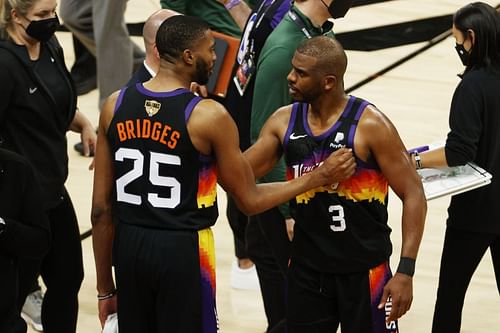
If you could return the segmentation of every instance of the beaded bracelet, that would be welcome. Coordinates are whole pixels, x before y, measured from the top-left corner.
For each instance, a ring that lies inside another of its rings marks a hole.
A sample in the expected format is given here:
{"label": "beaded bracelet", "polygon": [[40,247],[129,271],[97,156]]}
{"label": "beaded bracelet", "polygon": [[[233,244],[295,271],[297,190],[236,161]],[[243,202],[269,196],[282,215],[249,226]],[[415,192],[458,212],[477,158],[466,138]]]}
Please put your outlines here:
{"label": "beaded bracelet", "polygon": [[109,299],[116,295],[116,290],[114,290],[108,293],[103,295],[99,295],[98,293],[97,297],[98,301],[102,301],[103,300]]}
{"label": "beaded bracelet", "polygon": [[239,3],[240,5],[241,0],[230,0],[224,4],[225,8],[228,10],[229,10],[238,5]]}
{"label": "beaded bracelet", "polygon": [[412,156],[413,156],[415,160],[416,168],[418,170],[422,168],[421,157],[418,151],[414,151],[413,153],[412,151]]}

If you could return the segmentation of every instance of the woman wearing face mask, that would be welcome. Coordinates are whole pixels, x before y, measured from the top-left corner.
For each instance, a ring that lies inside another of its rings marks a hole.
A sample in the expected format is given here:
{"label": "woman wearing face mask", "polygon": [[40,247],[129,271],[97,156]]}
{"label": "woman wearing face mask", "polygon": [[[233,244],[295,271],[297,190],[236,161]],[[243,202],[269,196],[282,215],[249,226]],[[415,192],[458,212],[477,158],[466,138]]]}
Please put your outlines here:
{"label": "woman wearing face mask", "polygon": [[452,29],[456,42],[456,50],[465,68],[452,100],[449,120],[450,130],[444,148],[417,155],[416,167],[441,167],[462,165],[472,161],[493,174],[492,184],[461,194],[453,196],[448,211],[448,218],[441,263],[439,282],[432,332],[444,332],[451,333],[460,331],[462,310],[466,291],[476,268],[487,249],[490,248],[498,288],[500,292],[500,212],[498,205],[500,192],[500,18],[495,9],[484,3],[476,2],[459,9],[454,16]]}
{"label": "woman wearing face mask", "polygon": [[2,148],[17,152],[25,157],[34,168],[43,192],[44,206],[49,219],[52,233],[52,241],[50,250],[41,263],[21,263],[20,286],[21,307],[24,300],[22,296],[28,293],[39,271],[47,288],[42,307],[42,321],[45,332],[75,332],[78,309],[77,295],[83,278],[82,253],[76,216],[69,196],[64,186],[68,171],[66,132],[70,130],[80,133],[87,152],[90,146],[94,146],[96,137],[92,125],[84,115],[77,110],[75,89],[65,65],[62,49],[53,35],[59,24],[56,14],[56,0],[0,0],[0,135]]}

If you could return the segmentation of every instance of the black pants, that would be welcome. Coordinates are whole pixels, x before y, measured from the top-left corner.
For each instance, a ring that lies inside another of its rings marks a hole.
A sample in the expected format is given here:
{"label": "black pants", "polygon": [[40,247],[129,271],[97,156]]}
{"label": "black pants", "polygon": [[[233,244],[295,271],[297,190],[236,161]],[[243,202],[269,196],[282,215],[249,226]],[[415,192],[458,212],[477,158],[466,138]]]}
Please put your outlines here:
{"label": "black pants", "polygon": [[250,258],[255,263],[259,280],[268,326],[267,332],[278,333],[285,332],[284,321],[286,313],[286,291],[287,287],[286,276],[290,254],[290,247],[291,243],[288,238],[285,221],[278,208],[274,208],[263,213],[251,217],[246,232],[247,248]]}
{"label": "black pants", "polygon": [[[119,329],[121,333],[215,333],[217,329],[217,320],[215,308],[215,279],[215,267],[211,266],[214,251],[211,230],[191,231],[150,229],[118,222],[115,235],[113,259],[116,273]],[[203,239],[208,240],[204,244]]]}
{"label": "black pants", "polygon": [[[292,259],[288,274],[289,278],[287,320],[289,333],[335,333],[340,324],[342,333],[398,333],[398,326],[396,320],[386,324],[386,313],[389,309],[378,309],[385,285],[392,276],[388,262],[383,263],[371,269],[361,272],[336,274],[318,271]],[[386,308],[393,304],[388,302]]]}
{"label": "black pants", "polygon": [[500,292],[500,234],[477,233],[448,227],[446,230],[440,270],[439,282],[432,329],[432,332],[437,333],[445,332],[450,333],[459,332],[461,325],[462,310],[466,292],[473,274],[487,249],[490,248],[496,279],[498,292]]}
{"label": "black pants", "polygon": [[47,289],[44,298],[42,306],[42,322],[45,333],[75,333],[78,311],[78,294],[83,278],[83,267],[82,250],[78,223],[72,202],[67,192],[65,192],[59,205],[48,211],[52,238],[49,252],[41,262],[24,260],[20,266],[20,292],[21,308],[27,295],[32,291],[34,284],[40,273]]}

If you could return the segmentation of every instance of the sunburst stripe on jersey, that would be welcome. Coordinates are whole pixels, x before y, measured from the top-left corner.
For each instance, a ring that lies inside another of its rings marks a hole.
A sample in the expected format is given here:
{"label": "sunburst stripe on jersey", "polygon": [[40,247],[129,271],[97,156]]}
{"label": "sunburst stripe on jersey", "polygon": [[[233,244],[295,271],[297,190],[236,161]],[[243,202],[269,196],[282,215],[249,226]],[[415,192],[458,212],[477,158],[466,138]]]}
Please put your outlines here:
{"label": "sunburst stripe on jersey", "polygon": [[217,179],[216,168],[214,161],[206,156],[201,156],[200,161],[202,165],[199,172],[198,183],[197,202],[198,208],[206,208],[215,205],[217,195],[216,188]]}
{"label": "sunburst stripe on jersey", "polygon": [[366,200],[371,203],[374,200],[378,201],[382,204],[385,204],[388,191],[388,184],[386,179],[380,171],[371,169],[358,169],[354,175],[348,179],[342,182],[340,182],[336,190],[338,195],[350,200],[357,202]]}
{"label": "sunburst stripe on jersey", "polygon": [[372,322],[373,332],[376,333],[398,333],[398,326],[397,321],[386,322],[387,313],[392,305],[392,300],[387,300],[386,308],[382,309],[378,309],[378,306],[381,300],[384,288],[388,281],[392,276],[388,263],[386,262],[369,270],[370,297],[371,297]]}
{"label": "sunburst stripe on jersey", "polygon": [[[375,200],[383,204],[385,204],[388,191],[388,184],[386,178],[378,170],[368,169],[358,169],[355,174],[350,178],[345,181],[339,183],[335,189],[335,185],[329,186],[322,186],[311,190],[296,196],[296,203],[308,204],[309,200],[315,197],[316,193],[320,193],[324,192],[331,193],[335,193],[339,196],[355,202],[366,201],[371,202]],[[287,166],[287,179],[294,179],[297,175],[297,171]],[[315,163],[303,163],[303,168],[314,168]],[[313,170],[306,170],[298,175],[302,175]]]}
{"label": "sunburst stripe on jersey", "polygon": [[202,311],[203,333],[216,333],[218,330],[218,323],[215,299],[216,291],[215,259],[215,252],[213,235],[211,229],[207,228],[198,231],[198,243],[201,279],[202,301]]}

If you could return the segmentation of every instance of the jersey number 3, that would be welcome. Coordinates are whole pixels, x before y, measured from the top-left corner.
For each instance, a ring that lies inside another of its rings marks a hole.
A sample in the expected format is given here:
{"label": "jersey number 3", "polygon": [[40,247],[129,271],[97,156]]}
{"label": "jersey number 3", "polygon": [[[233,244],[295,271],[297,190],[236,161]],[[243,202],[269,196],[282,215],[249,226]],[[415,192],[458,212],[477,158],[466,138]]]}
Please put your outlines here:
{"label": "jersey number 3", "polygon": [[[171,187],[171,195],[169,198],[161,197],[156,193],[147,193],[147,199],[152,206],[158,208],[174,208],[180,203],[181,197],[181,185],[174,177],[159,176],[159,165],[164,164],[181,166],[181,161],[180,157],[175,155],[150,152],[150,161],[149,180],[153,185],[167,187]],[[133,194],[125,192],[125,187],[133,181],[144,175],[144,155],[137,149],[121,148],[116,151],[115,156],[116,161],[123,162],[126,158],[134,161],[132,169],[116,180],[117,197],[117,201],[124,202],[136,205],[141,205],[142,200],[140,195]]]}
{"label": "jersey number 3", "polygon": [[344,216],[344,210],[342,206],[340,205],[333,205],[329,206],[329,213],[333,214],[332,215],[332,218],[333,224],[330,225],[331,230],[335,232],[340,232],[345,230],[346,228],[346,222]]}

